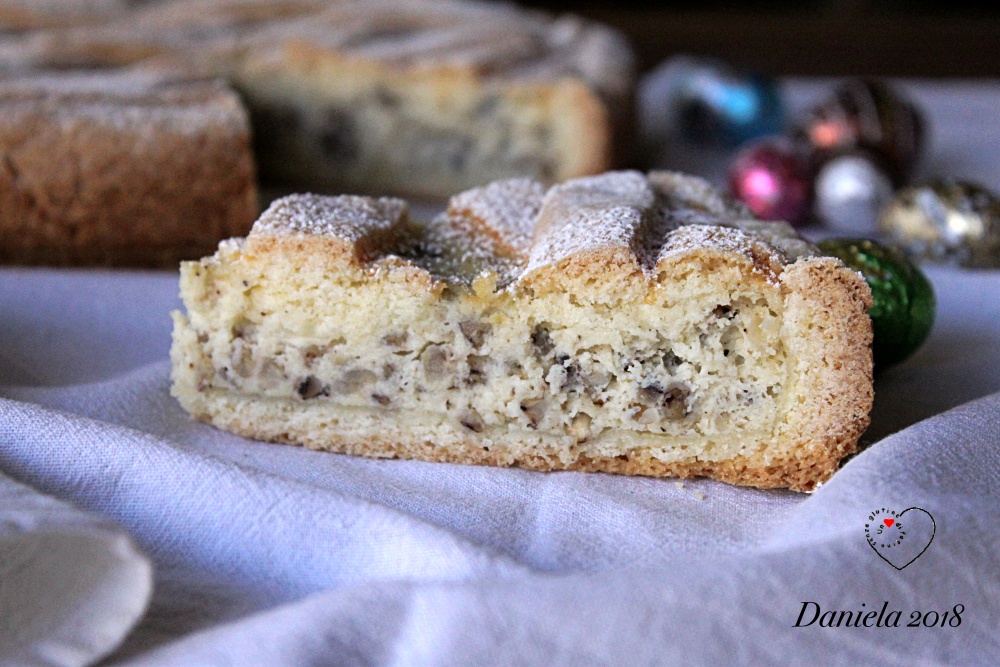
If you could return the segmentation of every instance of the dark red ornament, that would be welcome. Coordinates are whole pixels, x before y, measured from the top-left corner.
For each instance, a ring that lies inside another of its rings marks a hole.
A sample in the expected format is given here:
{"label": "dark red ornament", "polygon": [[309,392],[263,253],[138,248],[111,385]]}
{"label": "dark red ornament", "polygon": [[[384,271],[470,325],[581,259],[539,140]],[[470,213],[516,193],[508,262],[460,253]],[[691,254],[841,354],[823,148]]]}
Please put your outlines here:
{"label": "dark red ornament", "polygon": [[908,181],[923,149],[925,129],[923,119],[917,107],[886,82],[878,79],[850,79],[838,86],[827,100],[814,108],[795,131],[796,139],[802,140],[812,147],[815,170],[832,157],[846,152],[859,150],[869,152],[889,175],[896,187]]}
{"label": "dark red ornament", "polygon": [[811,172],[808,160],[796,146],[781,138],[771,138],[749,144],[737,153],[729,168],[729,183],[732,194],[745,203],[750,210],[760,218],[766,220],[783,220],[795,225],[803,223],[809,208],[811,181]]}

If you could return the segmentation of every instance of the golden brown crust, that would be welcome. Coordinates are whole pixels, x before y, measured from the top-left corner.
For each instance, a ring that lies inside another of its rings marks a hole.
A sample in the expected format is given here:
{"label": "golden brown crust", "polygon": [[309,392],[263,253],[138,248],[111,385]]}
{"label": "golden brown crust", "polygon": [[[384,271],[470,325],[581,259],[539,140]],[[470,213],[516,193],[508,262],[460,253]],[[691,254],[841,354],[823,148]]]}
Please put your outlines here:
{"label": "golden brown crust", "polygon": [[247,234],[257,212],[256,189],[247,118],[235,94],[217,84],[158,81],[147,76],[74,74],[0,79],[0,105],[5,119],[0,136],[0,261],[9,263],[87,265],[166,266],[210,252],[221,239]]}
{"label": "golden brown crust", "polygon": [[831,477],[843,457],[857,450],[857,442],[870,423],[870,413],[873,402],[872,325],[867,310],[872,304],[871,290],[862,277],[832,257],[804,259],[788,267],[782,277],[782,286],[786,291],[786,342],[795,358],[799,360],[802,385],[798,392],[803,401],[800,408],[791,412],[785,435],[800,455],[797,460],[803,478],[814,480],[808,485],[800,483],[800,488],[809,489]]}

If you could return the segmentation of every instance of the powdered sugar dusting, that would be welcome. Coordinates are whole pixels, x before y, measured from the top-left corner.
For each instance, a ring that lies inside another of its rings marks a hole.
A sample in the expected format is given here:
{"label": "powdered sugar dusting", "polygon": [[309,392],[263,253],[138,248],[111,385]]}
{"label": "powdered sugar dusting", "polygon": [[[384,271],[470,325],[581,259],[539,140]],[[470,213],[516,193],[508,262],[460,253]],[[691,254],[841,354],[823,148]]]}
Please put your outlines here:
{"label": "powdered sugar dusting", "polygon": [[219,81],[189,80],[175,73],[128,70],[124,71],[96,71],[27,73],[0,78],[0,103],[8,113],[42,114],[68,130],[81,122],[110,127],[135,134],[139,139],[153,142],[162,140],[165,133],[188,135],[215,132],[247,136],[250,130],[246,114],[235,93]]}
{"label": "powdered sugar dusting", "polygon": [[655,194],[644,174],[634,171],[608,173],[598,176],[575,179],[554,187],[546,194],[538,220],[527,268],[528,272],[559,261],[568,256],[584,252],[616,247],[634,248],[641,228],[653,206]]}
{"label": "powdered sugar dusting", "polygon": [[781,221],[764,221],[751,218],[743,218],[720,224],[734,227],[760,239],[781,252],[789,263],[803,257],[816,256],[819,252],[818,248],[798,235],[788,223]]}
{"label": "powdered sugar dusting", "polygon": [[699,211],[721,217],[733,218],[753,216],[743,203],[725,195],[707,181],[697,177],[672,171],[655,171],[648,174],[649,181],[658,193],[680,204],[677,208],[685,207],[694,211]]}
{"label": "powdered sugar dusting", "polygon": [[632,252],[638,266],[651,273],[660,261],[684,253],[712,249],[751,258],[757,267],[774,277],[783,266],[800,258],[817,254],[818,250],[795,233],[791,226],[783,222],[767,222],[756,219],[744,205],[720,192],[703,179],[673,172],[653,172],[648,177],[638,172],[611,172],[602,175],[571,181],[551,189],[545,198],[527,268],[531,271],[561,261],[574,254],[615,247]]}
{"label": "powdered sugar dusting", "polygon": [[634,80],[634,62],[626,41],[615,31],[595,23],[526,10],[511,3],[476,2],[469,0],[367,0],[363,2],[319,0],[285,0],[276,3],[178,0],[166,3],[136,3],[136,8],[84,25],[39,31],[0,54],[0,60],[8,66],[116,66],[160,58],[225,76],[239,70],[245,58],[269,57],[290,42],[307,44],[336,58],[345,56],[403,68],[453,68],[471,72],[491,80],[525,79],[551,81],[565,77],[577,77],[599,93],[616,95],[628,90]]}
{"label": "powdered sugar dusting", "polygon": [[511,251],[525,254],[529,252],[537,218],[546,192],[542,183],[529,179],[511,179],[492,183],[487,186],[467,191],[451,198],[448,208],[449,215],[469,218],[481,222],[485,227],[485,232],[494,235],[499,242]]}
{"label": "powdered sugar dusting", "polygon": [[776,283],[780,270],[786,263],[781,255],[775,255],[772,248],[763,245],[759,240],[739,229],[726,227],[694,224],[679,227],[667,236],[658,256],[658,262],[676,256],[698,251],[710,250],[722,253],[734,254],[750,258],[758,269],[764,273],[767,278]]}
{"label": "powdered sugar dusting", "polygon": [[407,214],[407,205],[403,200],[392,198],[375,198],[349,195],[325,196],[310,194],[295,194],[275,200],[256,222],[250,234],[251,237],[269,235],[315,235],[333,237],[353,244],[372,233],[388,230],[401,222]]}
{"label": "powdered sugar dusting", "polygon": [[[415,69],[446,67],[472,71],[492,79],[515,79],[552,80],[567,76],[578,77],[600,92],[620,92],[632,83],[635,68],[625,39],[610,29],[592,22],[577,21],[576,30],[567,30],[565,23],[542,12],[525,10],[512,4],[458,0],[367,0],[363,2],[333,2],[324,10],[250,26],[238,23],[220,25],[211,41],[235,40],[249,47],[248,52],[260,52],[289,41],[308,44],[318,49],[398,67]],[[179,33],[173,40],[179,45],[199,41]],[[147,29],[154,27],[156,20],[144,22]],[[150,30],[150,39],[163,42]],[[173,34],[185,31],[172,27]]]}
{"label": "powdered sugar dusting", "polygon": [[[688,253],[713,250],[750,259],[772,281],[786,264],[818,252],[787,224],[754,220],[742,205],[729,199],[700,179],[679,174],[643,174],[632,170],[572,180],[549,189],[543,196],[543,186],[526,178],[501,181],[454,196],[447,211],[430,224],[407,226],[407,233],[366,253],[369,262],[391,253],[404,258],[440,280],[468,284],[483,273],[495,273],[499,289],[514,284],[536,270],[578,254],[618,249],[631,256],[639,268],[652,275],[658,263]],[[256,223],[250,236],[290,234],[326,235],[354,243],[377,232],[386,231],[406,221],[406,203],[399,199],[350,196],[295,195],[275,201]]]}
{"label": "powdered sugar dusting", "polygon": [[798,235],[788,223],[781,221],[765,221],[756,219],[750,210],[741,202],[725,195],[703,179],[681,173],[660,171],[650,173],[649,178],[659,194],[667,201],[670,208],[670,217],[680,225],[712,225],[737,229],[768,243],[772,248],[781,253],[786,261],[793,261],[799,258],[818,254],[818,249]]}

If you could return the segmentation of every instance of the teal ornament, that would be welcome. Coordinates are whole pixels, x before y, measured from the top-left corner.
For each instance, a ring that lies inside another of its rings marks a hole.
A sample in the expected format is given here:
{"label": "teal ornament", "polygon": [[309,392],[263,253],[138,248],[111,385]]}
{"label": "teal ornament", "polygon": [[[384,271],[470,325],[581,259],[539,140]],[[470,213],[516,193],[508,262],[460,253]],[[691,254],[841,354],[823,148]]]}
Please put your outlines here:
{"label": "teal ornament", "polygon": [[924,343],[930,332],[935,318],[936,302],[932,287],[921,271],[898,249],[881,245],[868,239],[829,239],[819,243],[820,250],[826,254],[839,258],[850,268],[858,271],[862,274],[872,291],[873,305],[868,310],[874,329],[873,352],[875,371],[879,371],[901,362],[909,357]]}
{"label": "teal ornament", "polygon": [[678,57],[670,64],[671,78],[669,101],[672,108],[671,114],[682,139],[696,145],[734,148],[752,139],[781,133],[785,119],[785,110],[775,79],[759,73],[739,71],[717,59]]}

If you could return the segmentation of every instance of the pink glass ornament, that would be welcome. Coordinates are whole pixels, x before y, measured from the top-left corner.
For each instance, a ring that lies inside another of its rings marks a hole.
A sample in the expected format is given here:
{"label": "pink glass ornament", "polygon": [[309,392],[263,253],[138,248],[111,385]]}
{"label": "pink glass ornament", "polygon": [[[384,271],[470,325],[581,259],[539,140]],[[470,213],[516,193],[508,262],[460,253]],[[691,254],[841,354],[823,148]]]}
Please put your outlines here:
{"label": "pink glass ornament", "polygon": [[781,139],[767,139],[750,144],[738,152],[730,166],[729,173],[729,183],[732,194],[745,203],[755,215],[764,220],[784,220],[794,225],[802,225],[809,209],[811,178],[808,160],[788,142]]}

